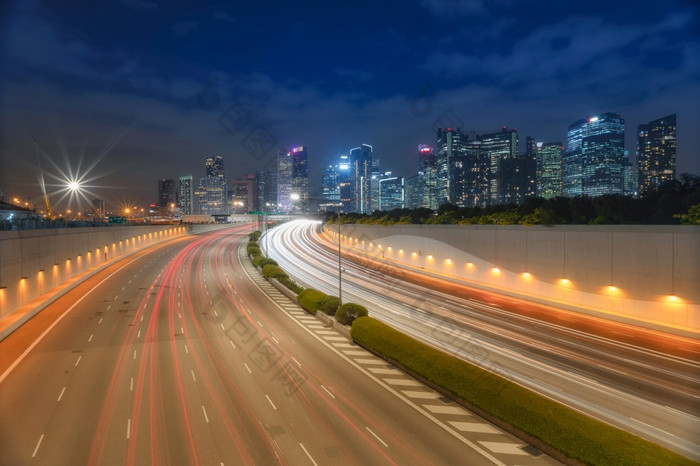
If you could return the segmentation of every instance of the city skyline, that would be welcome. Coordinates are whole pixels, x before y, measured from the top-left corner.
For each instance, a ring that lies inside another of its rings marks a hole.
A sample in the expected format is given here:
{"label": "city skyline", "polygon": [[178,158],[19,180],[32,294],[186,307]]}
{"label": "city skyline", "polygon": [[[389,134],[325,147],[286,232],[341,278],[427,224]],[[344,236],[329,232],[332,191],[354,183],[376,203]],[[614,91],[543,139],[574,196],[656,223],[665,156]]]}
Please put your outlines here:
{"label": "city skyline", "polygon": [[[613,111],[625,119],[625,148],[634,160],[637,126],[671,114],[678,114],[677,173],[700,173],[700,135],[691,129],[700,125],[698,103],[698,10],[690,3],[678,2],[629,11],[631,3],[623,2],[615,7],[599,2],[583,6],[518,2],[424,2],[395,10],[381,3],[363,24],[351,20],[367,16],[367,5],[338,6],[347,15],[351,36],[362,39],[352,42],[333,31],[326,12],[314,12],[304,6],[275,5],[263,21],[255,8],[214,3],[206,10],[193,10],[176,4],[168,11],[154,2],[126,2],[103,8],[87,7],[69,17],[66,11],[38,2],[13,2],[3,11],[4,35],[0,136],[0,188],[36,197],[40,194],[36,180],[37,163],[46,171],[57,172],[45,159],[52,158],[63,171],[78,169],[82,153],[82,171],[93,165],[91,191],[110,205],[125,201],[151,202],[156,199],[154,180],[201,175],[201,159],[220,153],[227,161],[227,177],[233,180],[269,167],[281,147],[309,146],[310,196],[319,196],[323,168],[360,143],[369,143],[385,168],[404,178],[412,175],[418,165],[417,144],[434,144],[435,125],[462,127],[464,131],[491,132],[500,127],[519,128],[521,153],[526,135],[542,142],[566,141],[566,127],[583,116]],[[264,31],[273,30],[284,17],[292,32],[287,42]],[[128,35],[105,23],[107,16],[134,26]],[[253,27],[261,27],[255,41],[243,38]],[[343,53],[325,55],[321,61],[310,57],[337,48]]]}

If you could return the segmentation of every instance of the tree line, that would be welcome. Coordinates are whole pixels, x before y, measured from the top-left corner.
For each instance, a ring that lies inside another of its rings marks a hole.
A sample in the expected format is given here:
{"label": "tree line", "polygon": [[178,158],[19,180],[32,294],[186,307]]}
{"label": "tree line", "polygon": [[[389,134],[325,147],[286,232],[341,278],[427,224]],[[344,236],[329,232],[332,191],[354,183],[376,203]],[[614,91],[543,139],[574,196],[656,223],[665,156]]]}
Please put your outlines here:
{"label": "tree line", "polygon": [[[510,204],[485,207],[460,207],[450,204],[442,204],[436,212],[428,208],[406,209],[397,209],[389,211],[374,211],[371,215],[365,214],[349,213],[341,215],[340,223],[375,224],[382,225],[405,224],[494,224],[506,225],[615,224],[631,224],[670,225],[677,224],[700,225],[700,176],[689,174],[682,174],[679,179],[664,183],[658,190],[643,197],[637,198],[619,195],[607,195],[596,197],[557,197],[552,199],[536,198],[529,198],[521,205]],[[336,223],[336,215],[329,211],[326,220],[330,223]]]}

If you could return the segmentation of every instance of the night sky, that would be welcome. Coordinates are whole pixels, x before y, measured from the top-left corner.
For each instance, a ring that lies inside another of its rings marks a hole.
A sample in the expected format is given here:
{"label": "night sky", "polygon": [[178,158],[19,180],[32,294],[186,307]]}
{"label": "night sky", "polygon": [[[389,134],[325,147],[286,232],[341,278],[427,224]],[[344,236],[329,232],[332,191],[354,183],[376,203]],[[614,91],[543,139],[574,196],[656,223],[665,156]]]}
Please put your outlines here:
{"label": "night sky", "polygon": [[383,170],[407,177],[417,171],[417,144],[435,144],[437,126],[457,126],[466,131],[484,132],[506,127],[518,129],[522,152],[526,135],[543,142],[564,141],[568,125],[585,116],[611,110],[626,120],[626,149],[635,154],[637,125],[676,112],[678,120],[678,173],[700,173],[700,8],[697,1],[606,1],[428,0],[417,2],[196,2],[160,2],[147,0],[50,2],[25,0],[0,3],[0,186],[7,196],[38,197],[37,166],[43,169],[52,201],[60,207],[59,172],[84,175],[89,197],[105,198],[110,209],[128,203],[144,204],[156,200],[158,178],[203,177],[205,157],[221,154],[230,180],[272,165],[278,147],[308,146],[312,196],[319,194],[321,169],[361,143],[371,144]]}

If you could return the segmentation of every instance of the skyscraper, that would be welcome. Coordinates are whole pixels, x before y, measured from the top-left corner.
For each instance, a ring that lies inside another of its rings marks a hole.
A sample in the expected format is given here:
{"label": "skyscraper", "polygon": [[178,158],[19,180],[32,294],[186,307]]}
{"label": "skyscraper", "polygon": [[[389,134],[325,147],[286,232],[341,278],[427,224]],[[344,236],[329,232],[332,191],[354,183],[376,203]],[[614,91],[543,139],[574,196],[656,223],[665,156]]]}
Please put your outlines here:
{"label": "skyscraper", "polygon": [[641,196],[657,190],[662,183],[675,179],[676,175],[676,113],[644,124],[640,124],[638,128],[637,167],[638,165],[639,190]]}
{"label": "skyscraper", "polygon": [[228,192],[230,204],[230,211],[235,214],[245,213],[249,211],[259,211],[257,185],[257,180],[256,175],[250,174],[246,174],[242,179],[229,180],[229,185]]}
{"label": "skyscraper", "polygon": [[178,203],[180,210],[183,215],[190,215],[194,214],[193,191],[193,178],[190,174],[179,177]]}
{"label": "skyscraper", "polygon": [[437,156],[434,151],[429,145],[422,144],[418,146],[419,156],[419,173],[423,173],[420,196],[419,207],[426,207],[433,210],[437,210],[438,206],[438,200],[437,181],[438,177]]}
{"label": "skyscraper", "polygon": [[199,190],[198,188],[199,198],[200,214],[221,215],[228,214],[227,189],[227,184],[223,164],[223,158],[219,155],[207,157],[205,164],[207,177],[200,178]]}
{"label": "skyscraper", "polygon": [[217,155],[208,157],[207,158],[205,163],[206,167],[206,177],[218,177],[225,178],[223,164],[223,160],[222,156]]}
{"label": "skyscraper", "polygon": [[299,199],[294,202],[294,209],[301,211],[308,211],[309,182],[308,171],[308,158],[306,146],[299,146],[292,149],[290,153],[292,168],[292,193],[298,195]]}
{"label": "skyscraper", "polygon": [[293,193],[292,180],[293,163],[292,160],[291,153],[284,149],[278,152],[277,169],[277,207],[280,212],[288,213],[292,211],[293,207],[293,201],[291,195]]}
{"label": "skyscraper", "polygon": [[338,204],[340,201],[340,192],[339,171],[337,163],[336,165],[329,165],[324,171],[322,175],[322,199],[324,204]]}
{"label": "skyscraper", "polygon": [[372,212],[379,209],[379,197],[380,193],[379,188],[379,181],[382,177],[380,170],[380,159],[372,159],[372,169],[370,185],[370,204],[371,202],[370,211]]}
{"label": "skyscraper", "polygon": [[371,213],[371,187],[372,165],[372,155],[373,149],[371,145],[365,144],[360,145],[362,146],[351,149],[349,158],[350,162],[354,201],[354,211],[360,213]]}
{"label": "skyscraper", "polygon": [[419,172],[409,177],[405,178],[404,185],[404,206],[408,209],[415,209],[421,207],[423,186],[424,186],[424,173],[420,170]]}
{"label": "skyscraper", "polygon": [[537,160],[537,170],[538,174],[537,183],[537,196],[547,199],[555,198],[562,195],[562,156],[564,148],[560,142],[542,143],[538,141]]}
{"label": "skyscraper", "polygon": [[456,203],[460,189],[457,185],[462,181],[460,174],[463,164],[463,160],[466,153],[466,145],[467,137],[463,134],[459,128],[438,128],[437,133],[437,201],[439,205],[446,203]]}
{"label": "skyscraper", "polygon": [[343,154],[339,157],[338,168],[338,190],[343,212],[356,212],[355,207],[354,182],[353,171],[348,155]]}
{"label": "skyscraper", "polygon": [[379,181],[379,210],[384,211],[402,208],[404,207],[404,178],[391,176],[391,172],[386,172]]}
{"label": "skyscraper", "polygon": [[158,182],[158,205],[162,212],[168,212],[170,208],[170,205],[176,203],[176,195],[175,180],[171,179],[160,179]]}
{"label": "skyscraper", "polygon": [[563,159],[563,191],[565,196],[598,196],[606,194],[623,194],[623,168],[626,162],[624,147],[624,121],[619,115],[612,113],[602,113],[576,122],[569,126],[567,137],[567,151]]}
{"label": "skyscraper", "polygon": [[264,212],[277,212],[277,170],[275,165],[274,169],[269,169],[258,171],[256,175],[258,196],[258,210]]}
{"label": "skyscraper", "polygon": [[[517,158],[518,136],[517,129],[508,129],[504,126],[501,131],[483,134],[478,138],[481,142],[481,147],[488,159],[489,168],[488,181],[488,205],[494,205],[510,202],[502,188],[502,161]],[[511,165],[508,169],[514,169]]]}

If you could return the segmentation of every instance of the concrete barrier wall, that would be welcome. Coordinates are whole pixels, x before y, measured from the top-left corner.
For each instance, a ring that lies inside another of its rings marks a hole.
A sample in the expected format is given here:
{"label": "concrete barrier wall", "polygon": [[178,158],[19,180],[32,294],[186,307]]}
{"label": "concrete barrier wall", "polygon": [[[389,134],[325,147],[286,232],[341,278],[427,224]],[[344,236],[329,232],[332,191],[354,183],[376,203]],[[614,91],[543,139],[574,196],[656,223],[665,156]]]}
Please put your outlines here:
{"label": "concrete barrier wall", "polygon": [[[700,328],[700,226],[516,226],[406,225],[382,226],[349,224],[341,226],[342,246],[363,254],[463,280],[480,287],[579,310],[590,310],[637,320],[695,329]],[[333,241],[337,241],[334,225],[324,230]]]}
{"label": "concrete barrier wall", "polygon": [[0,233],[0,319],[7,317],[17,309],[57,286],[90,269],[143,247],[187,233],[187,227],[179,225],[124,226],[45,230],[6,231]]}

